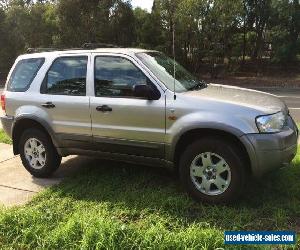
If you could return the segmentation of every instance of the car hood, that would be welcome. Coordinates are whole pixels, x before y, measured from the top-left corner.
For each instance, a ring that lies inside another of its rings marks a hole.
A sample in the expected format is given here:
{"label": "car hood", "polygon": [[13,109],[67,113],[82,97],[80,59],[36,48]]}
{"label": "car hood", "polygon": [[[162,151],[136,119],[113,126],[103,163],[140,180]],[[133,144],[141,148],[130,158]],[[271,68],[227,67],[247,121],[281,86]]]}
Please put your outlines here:
{"label": "car hood", "polygon": [[224,102],[233,104],[241,106],[245,106],[251,108],[261,111],[265,113],[275,113],[281,111],[287,114],[287,108],[284,102],[274,95],[254,90],[225,85],[215,84],[208,84],[207,87],[200,90],[194,91],[185,92],[184,95],[192,97],[197,98],[213,100],[219,102]]}

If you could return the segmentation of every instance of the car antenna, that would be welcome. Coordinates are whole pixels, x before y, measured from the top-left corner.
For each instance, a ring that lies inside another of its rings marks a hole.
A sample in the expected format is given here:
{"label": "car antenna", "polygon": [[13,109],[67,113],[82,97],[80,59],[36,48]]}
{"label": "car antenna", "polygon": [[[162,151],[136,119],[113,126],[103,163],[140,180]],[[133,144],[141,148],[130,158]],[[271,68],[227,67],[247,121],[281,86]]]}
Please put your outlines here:
{"label": "car antenna", "polygon": [[175,50],[175,21],[173,24],[173,61],[174,59],[173,66],[173,77],[174,83],[173,90],[174,96],[174,100],[176,100],[176,63],[175,59],[176,61]]}

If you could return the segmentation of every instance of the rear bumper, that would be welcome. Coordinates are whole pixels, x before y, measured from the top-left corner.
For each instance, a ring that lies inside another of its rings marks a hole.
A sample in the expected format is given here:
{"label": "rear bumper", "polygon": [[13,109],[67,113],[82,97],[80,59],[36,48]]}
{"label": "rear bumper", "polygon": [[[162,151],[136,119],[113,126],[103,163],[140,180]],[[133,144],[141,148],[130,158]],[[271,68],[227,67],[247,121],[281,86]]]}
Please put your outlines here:
{"label": "rear bumper", "polygon": [[246,142],[247,148],[248,153],[251,161],[252,172],[255,177],[260,177],[266,173],[279,168],[286,166],[288,166],[295,156],[297,152],[298,140],[298,130],[296,126],[291,117],[289,117],[288,126],[282,132],[273,134],[248,134],[243,136],[242,140]]}
{"label": "rear bumper", "polygon": [[12,128],[14,120],[14,118],[9,116],[4,116],[0,117],[0,118],[2,125],[4,131],[11,137],[12,137]]}

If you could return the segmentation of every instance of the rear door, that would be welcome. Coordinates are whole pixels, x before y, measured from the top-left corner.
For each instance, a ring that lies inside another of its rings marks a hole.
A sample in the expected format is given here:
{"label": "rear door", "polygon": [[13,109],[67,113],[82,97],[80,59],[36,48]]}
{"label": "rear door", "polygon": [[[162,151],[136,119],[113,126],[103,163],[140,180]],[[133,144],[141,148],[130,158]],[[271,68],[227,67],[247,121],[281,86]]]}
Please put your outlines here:
{"label": "rear door", "polygon": [[41,93],[39,102],[42,107],[48,114],[51,120],[53,129],[57,136],[63,143],[62,147],[77,148],[81,148],[88,147],[91,140],[91,123],[89,105],[89,97],[87,96],[88,68],[90,65],[90,54],[77,54],[73,55],[68,54],[66,55],[62,55],[54,60],[46,74],[40,90]]}

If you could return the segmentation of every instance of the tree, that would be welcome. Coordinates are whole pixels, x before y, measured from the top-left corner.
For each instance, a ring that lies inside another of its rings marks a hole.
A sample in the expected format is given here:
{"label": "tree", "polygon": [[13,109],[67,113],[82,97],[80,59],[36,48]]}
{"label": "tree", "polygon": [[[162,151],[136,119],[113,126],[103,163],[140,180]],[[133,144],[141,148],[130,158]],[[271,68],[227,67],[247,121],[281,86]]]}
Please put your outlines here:
{"label": "tree", "polygon": [[154,0],[154,6],[153,11],[156,15],[160,15],[162,26],[165,32],[166,44],[169,54],[173,53],[172,52],[173,31],[177,19],[176,15],[178,6],[180,1],[178,0]]}
{"label": "tree", "polygon": [[272,8],[273,10],[270,25],[271,26],[269,31],[270,35],[270,39],[272,43],[273,47],[273,60],[277,62],[284,62],[284,63],[297,61],[297,53],[299,53],[300,45],[299,37],[300,29],[300,6],[299,1],[295,0],[284,0],[280,1],[272,1]]}
{"label": "tree", "polygon": [[132,8],[129,2],[124,2],[120,0],[89,0],[85,1],[77,0],[59,0],[58,3],[59,28],[60,32],[60,44],[63,46],[69,46],[78,47],[87,42],[93,42],[114,43],[125,46],[130,46],[135,41],[134,30],[134,23],[135,21]]}
{"label": "tree", "polygon": [[164,40],[160,18],[159,14],[153,10],[151,14],[140,8],[136,8],[134,11],[135,21],[136,39],[137,37],[136,44],[140,47],[142,47],[152,49],[156,49],[163,50],[164,52],[165,48],[162,42]]}
{"label": "tree", "polygon": [[247,18],[248,29],[254,31],[255,35],[255,42],[253,51],[252,56],[253,59],[257,59],[257,58],[262,56],[263,49],[264,43],[264,36],[269,20],[271,13],[271,0],[245,0],[246,2]]}
{"label": "tree", "polygon": [[128,2],[124,2],[119,0],[115,2],[115,3],[110,10],[110,19],[109,17],[110,22],[111,32],[110,41],[113,43],[127,47],[132,45],[135,41],[136,40],[135,35],[135,20],[134,15],[131,4]]}
{"label": "tree", "polygon": [[148,12],[139,8],[132,10],[131,0],[0,0],[0,70],[7,71],[17,55],[24,52],[28,47],[52,47],[63,48],[78,47],[87,42],[108,43],[126,47],[135,46],[159,50],[172,55],[173,37],[173,30],[175,26],[175,41],[176,59],[198,73],[202,64],[212,64],[226,62],[230,64],[238,64],[241,57],[245,63],[251,57],[253,61],[271,59],[270,62],[275,62],[283,65],[293,62],[297,62],[300,49],[299,35],[300,31],[300,5],[299,0],[154,0],[152,12]]}

